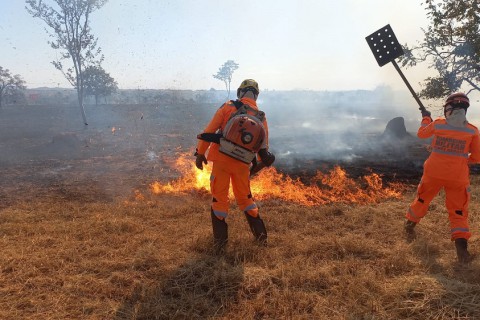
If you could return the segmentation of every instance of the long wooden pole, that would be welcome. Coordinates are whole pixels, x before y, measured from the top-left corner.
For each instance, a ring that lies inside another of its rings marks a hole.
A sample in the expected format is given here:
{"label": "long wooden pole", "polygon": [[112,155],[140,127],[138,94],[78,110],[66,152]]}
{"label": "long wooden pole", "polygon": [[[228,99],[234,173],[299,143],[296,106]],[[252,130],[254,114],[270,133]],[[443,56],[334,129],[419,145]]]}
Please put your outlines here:
{"label": "long wooden pole", "polygon": [[411,86],[399,67],[395,60],[393,60],[391,61],[395,68],[398,72],[402,78],[404,82],[407,86],[413,96],[419,105],[419,110],[424,111],[426,111],[426,109],[423,105],[419,98]]}

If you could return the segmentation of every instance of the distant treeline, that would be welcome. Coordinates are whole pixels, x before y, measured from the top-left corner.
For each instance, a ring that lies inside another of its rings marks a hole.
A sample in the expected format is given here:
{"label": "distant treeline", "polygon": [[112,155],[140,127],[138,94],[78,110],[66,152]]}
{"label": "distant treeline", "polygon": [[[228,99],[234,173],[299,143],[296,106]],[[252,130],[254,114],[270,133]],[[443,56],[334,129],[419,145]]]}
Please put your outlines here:
{"label": "distant treeline", "polygon": [[[393,91],[388,87],[381,86],[373,90],[326,91],[297,90],[287,91],[266,90],[262,92],[259,99],[260,104],[278,104],[295,106],[301,104],[305,106],[327,106],[333,109],[339,107],[353,111],[357,108],[379,108],[406,103],[414,105],[406,92]],[[172,104],[195,103],[205,103],[220,104],[228,99],[226,90],[181,90],[159,89],[120,89],[115,93],[109,96],[100,98],[99,104]],[[56,104],[77,104],[76,90],[61,88],[37,88],[25,90],[25,98],[10,102],[10,104],[26,104],[33,105]],[[95,100],[93,96],[86,98],[85,104],[95,104]],[[235,92],[228,98],[235,99]]]}
{"label": "distant treeline", "polygon": [[[184,90],[152,89],[120,89],[112,95],[100,97],[98,104],[171,104],[201,102],[215,102],[225,100],[228,92],[219,90]],[[25,92],[25,100],[18,103],[26,103],[30,105],[57,104],[73,104],[78,103],[77,97],[77,93],[75,89],[56,88],[38,88],[34,89],[27,89]],[[95,100],[94,96],[87,96],[84,101],[87,104],[95,104]]]}

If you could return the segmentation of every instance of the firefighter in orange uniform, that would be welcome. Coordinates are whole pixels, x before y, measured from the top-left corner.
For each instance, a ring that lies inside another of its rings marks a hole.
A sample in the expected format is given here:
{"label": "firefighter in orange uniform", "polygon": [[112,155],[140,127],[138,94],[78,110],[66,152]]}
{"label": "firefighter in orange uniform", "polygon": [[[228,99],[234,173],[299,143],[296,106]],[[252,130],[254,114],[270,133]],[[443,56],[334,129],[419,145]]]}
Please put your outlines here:
{"label": "firefighter in orange uniform", "polygon": [[433,137],[432,144],[432,152],[424,164],[424,172],[417,190],[417,194],[406,214],[405,229],[407,236],[412,240],[415,236],[414,226],[427,214],[429,204],[442,188],[445,190],[446,200],[446,207],[448,211],[451,231],[451,240],[455,242],[458,261],[462,263],[468,263],[472,258],[467,249],[467,244],[471,234],[468,221],[470,196],[469,170],[468,163],[480,163],[480,142],[478,129],[466,120],[466,113],[469,106],[469,98],[463,93],[457,92],[448,96],[444,105],[444,112],[445,118],[439,118],[433,121],[428,111],[422,111],[422,123],[416,135],[420,138],[428,138]]}
{"label": "firefighter in orange uniform", "polygon": [[[207,160],[213,163],[210,181],[210,186],[212,195],[211,214],[214,244],[217,249],[223,250],[228,240],[228,226],[226,220],[229,208],[229,188],[231,182],[234,195],[238,206],[244,212],[251,230],[256,240],[261,244],[266,245],[267,239],[267,233],[264,222],[260,217],[258,208],[252,196],[250,189],[250,161],[241,161],[223,152],[219,143],[213,143],[203,140],[198,140],[196,156],[196,168],[203,170],[203,164],[207,164]],[[220,133],[226,129],[227,123],[232,115],[236,113],[240,105],[244,105],[254,112],[258,112],[258,108],[256,103],[259,93],[258,83],[252,79],[247,79],[242,82],[237,91],[238,101],[228,101],[219,108],[201,135]],[[261,149],[257,154],[262,155],[261,160],[269,165],[273,162],[274,156],[268,152],[268,127],[266,119],[262,120],[264,136]]]}

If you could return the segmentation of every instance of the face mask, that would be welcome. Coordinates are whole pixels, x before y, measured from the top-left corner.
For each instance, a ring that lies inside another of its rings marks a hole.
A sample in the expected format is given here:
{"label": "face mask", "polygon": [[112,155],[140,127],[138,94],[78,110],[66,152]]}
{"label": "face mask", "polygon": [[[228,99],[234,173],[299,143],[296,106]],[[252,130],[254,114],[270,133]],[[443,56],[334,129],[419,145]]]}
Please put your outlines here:
{"label": "face mask", "polygon": [[447,123],[452,126],[457,127],[464,127],[467,122],[466,119],[466,114],[464,109],[454,109],[451,113],[451,114],[446,117]]}

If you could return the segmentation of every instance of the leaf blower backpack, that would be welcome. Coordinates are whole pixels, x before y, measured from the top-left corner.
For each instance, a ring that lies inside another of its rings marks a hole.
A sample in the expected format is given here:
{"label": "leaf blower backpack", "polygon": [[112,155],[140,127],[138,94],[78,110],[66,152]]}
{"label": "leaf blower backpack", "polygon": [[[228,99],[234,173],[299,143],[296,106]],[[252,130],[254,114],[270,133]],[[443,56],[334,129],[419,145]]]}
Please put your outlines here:
{"label": "leaf blower backpack", "polygon": [[264,112],[255,109],[245,104],[238,100],[232,101],[238,110],[231,115],[222,133],[222,138],[220,138],[220,146],[219,151],[229,156],[246,163],[250,164],[255,157],[257,152],[263,147],[265,147],[266,131],[263,125],[263,121],[265,117]]}
{"label": "leaf blower backpack", "polygon": [[255,157],[257,152],[262,148],[265,148],[266,136],[266,131],[263,125],[263,121],[265,117],[265,113],[242,103],[241,101],[237,100],[232,102],[238,110],[231,115],[222,133],[220,134],[212,134],[204,133],[197,136],[197,138],[208,141],[218,143],[220,146],[219,151],[224,154],[248,164],[250,164]]}

